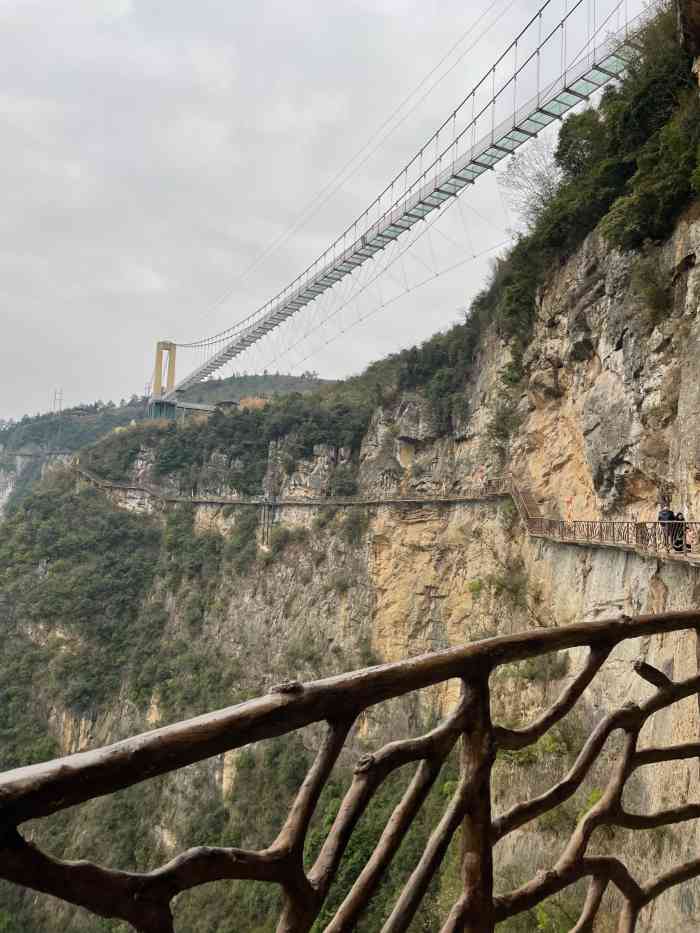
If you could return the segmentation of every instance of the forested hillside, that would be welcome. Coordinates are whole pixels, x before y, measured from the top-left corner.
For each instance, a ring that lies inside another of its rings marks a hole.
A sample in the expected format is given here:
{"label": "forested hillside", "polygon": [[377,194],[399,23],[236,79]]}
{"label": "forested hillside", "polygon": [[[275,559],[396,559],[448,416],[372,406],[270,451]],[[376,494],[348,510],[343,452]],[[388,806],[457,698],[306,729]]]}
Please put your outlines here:
{"label": "forested hillside", "polygon": [[[35,415],[26,415],[17,421],[6,421],[0,424],[0,475],[16,476],[13,494],[9,497],[8,508],[19,502],[41,475],[48,459],[41,454],[50,451],[76,452],[111,434],[117,428],[123,428],[143,421],[147,416],[149,403],[146,397],[133,396],[129,401],[123,400],[118,404],[97,402],[69,408],[62,411]],[[239,400],[247,397],[270,398],[291,393],[307,394],[331,383],[310,373],[298,377],[278,373],[265,375],[238,375],[221,379],[215,379],[187,393],[188,400],[213,404],[222,400]],[[31,455],[21,460],[19,472],[15,452]]]}
{"label": "forested hillside", "polygon": [[319,378],[317,374],[309,372],[298,375],[265,372],[261,374],[236,374],[229,377],[213,378],[188,390],[184,396],[189,401],[211,404],[225,400],[239,400],[248,397],[261,397],[266,398],[293,393],[309,393],[325,385],[331,384],[331,380]]}

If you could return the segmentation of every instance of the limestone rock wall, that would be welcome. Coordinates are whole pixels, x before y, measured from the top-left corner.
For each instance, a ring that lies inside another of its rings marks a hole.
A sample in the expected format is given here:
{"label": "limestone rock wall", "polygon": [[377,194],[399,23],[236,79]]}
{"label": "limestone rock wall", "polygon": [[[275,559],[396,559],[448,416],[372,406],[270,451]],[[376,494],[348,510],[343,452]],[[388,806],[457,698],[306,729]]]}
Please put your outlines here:
{"label": "limestone rock wall", "polygon": [[[692,516],[698,514],[700,485],[698,481],[700,416],[698,370],[700,274],[695,262],[700,249],[700,212],[695,205],[680,222],[672,239],[661,247],[651,247],[645,259],[610,252],[596,233],[589,237],[576,257],[555,273],[550,287],[543,293],[533,342],[525,358],[528,369],[527,411],[512,450],[514,469],[529,478],[551,513],[567,517],[593,517],[600,515],[654,519],[658,510],[658,497],[665,490],[673,496],[674,508]],[[643,262],[668,296],[666,307],[652,308],[637,271]],[[541,392],[541,373],[556,374],[556,392]]]}
{"label": "limestone rock wall", "polygon": [[[13,493],[18,483],[25,473],[31,473],[32,478],[44,477],[50,469],[67,465],[71,460],[71,456],[66,454],[56,454],[37,456],[38,449],[32,445],[15,454],[10,458],[5,458],[5,466],[0,468],[0,520]],[[37,464],[37,459],[39,466],[38,472],[33,471]],[[2,457],[2,449],[0,445],[0,457]]]}
{"label": "limestone rock wall", "polygon": [[[459,506],[447,513],[425,508],[401,515],[385,510],[372,525],[370,573],[375,597],[372,624],[373,648],[387,661],[534,626],[559,626],[617,615],[696,606],[700,592],[700,576],[695,569],[675,564],[665,565],[630,554],[525,540],[517,531],[518,517],[506,505]],[[572,731],[572,747],[578,750],[596,723],[612,709],[648,697],[648,687],[633,673],[633,662],[641,656],[675,679],[691,676],[697,671],[695,637],[684,634],[630,642],[617,649],[565,727]],[[561,811],[554,825],[540,821],[513,834],[496,848],[496,874],[503,889],[523,881],[535,870],[545,870],[556,857],[588,795],[605,785],[618,743],[614,738],[581,794]],[[495,720],[508,724],[528,722],[559,693],[584,661],[585,651],[570,651],[561,657],[500,671],[492,681]],[[595,838],[592,851],[623,854],[640,881],[697,853],[700,829],[691,824],[658,835],[617,832],[613,838]],[[573,758],[552,744],[533,762],[498,761],[494,773],[494,806],[497,813],[518,800],[540,793],[563,775]],[[643,769],[631,783],[626,799],[631,810],[645,813],[699,799],[700,779],[696,762]],[[700,886],[692,883],[669,893],[642,917],[641,931],[694,930],[700,922]],[[696,698],[658,716],[644,734],[643,745],[696,741],[700,727]],[[457,694],[455,683],[441,690],[440,703],[447,707]],[[615,929],[607,913],[596,930]]]}

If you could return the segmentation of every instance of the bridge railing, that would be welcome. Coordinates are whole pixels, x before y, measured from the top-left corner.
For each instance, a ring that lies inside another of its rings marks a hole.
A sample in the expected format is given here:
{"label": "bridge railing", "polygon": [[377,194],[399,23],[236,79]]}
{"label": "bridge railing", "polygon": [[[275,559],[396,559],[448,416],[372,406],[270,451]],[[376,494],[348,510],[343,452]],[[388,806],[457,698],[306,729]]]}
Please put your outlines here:
{"label": "bridge railing", "polygon": [[[451,752],[461,745],[461,776],[384,922],[382,933],[408,930],[454,836],[461,831],[461,890],[443,923],[442,933],[491,933],[497,923],[528,910],[582,880],[588,880],[588,894],[572,933],[591,932],[608,886],[618,889],[619,933],[633,933],[643,909],[672,886],[700,877],[700,858],[691,859],[657,875],[651,858],[648,881],[637,881],[619,852],[606,856],[589,854],[589,840],[598,827],[640,830],[675,825],[700,817],[700,803],[689,803],[652,813],[630,813],[622,802],[626,782],[639,769],[655,763],[688,760],[700,757],[700,742],[650,748],[640,741],[640,731],[655,714],[700,692],[700,674],[676,682],[641,659],[633,668],[653,693],[646,700],[600,715],[563,779],[531,799],[522,800],[500,812],[492,813],[492,769],[497,756],[532,747],[575,707],[616,646],[625,640],[688,629],[700,632],[700,611],[618,618],[502,637],[308,683],[287,682],[254,700],[128,739],[109,746],[0,774],[0,878],[75,903],[100,916],[120,919],[142,933],[175,933],[171,902],[179,893],[219,880],[259,881],[280,886],[283,896],[277,933],[307,933],[317,920],[342,867],[354,829],[383,781],[400,767],[414,765],[414,775],[373,849],[325,927],[326,933],[352,930],[372,900]],[[88,862],[65,862],[44,853],[21,833],[20,825],[251,743],[292,733],[313,723],[323,724],[323,738],[275,841],[260,851],[207,845],[188,849],[155,871],[143,873],[111,870]],[[441,724],[422,736],[394,741],[359,759],[332,826],[324,833],[319,855],[310,863],[304,847],[321,793],[347,740],[368,708],[453,679],[460,685],[459,697]],[[550,867],[516,889],[497,896],[493,893],[493,848],[500,840],[572,798],[598,761],[612,734],[620,732],[624,741],[599,799],[585,812]],[[513,729],[493,722],[489,679],[501,667],[574,647],[589,647],[586,659],[552,706],[528,724]]]}

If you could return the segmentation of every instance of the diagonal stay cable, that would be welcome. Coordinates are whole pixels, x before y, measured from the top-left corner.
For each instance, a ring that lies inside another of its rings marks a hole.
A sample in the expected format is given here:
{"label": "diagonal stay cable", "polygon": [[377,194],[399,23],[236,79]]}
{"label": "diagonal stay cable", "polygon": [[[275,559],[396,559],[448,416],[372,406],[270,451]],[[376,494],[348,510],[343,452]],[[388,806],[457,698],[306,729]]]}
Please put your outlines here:
{"label": "diagonal stay cable", "polygon": [[[358,323],[375,313],[382,308],[394,303],[398,299],[443,275],[486,253],[491,252],[508,244],[509,240],[504,240],[479,253],[467,257],[437,272],[430,270],[430,274],[408,289],[391,299],[385,301],[380,298],[380,304],[378,308],[364,315],[359,319]],[[349,304],[373,284],[378,283],[385,270],[383,269],[378,271],[358,293],[342,305],[317,328],[311,328],[299,336],[297,340],[286,348],[282,355],[297,346],[322,327],[327,325],[331,318],[336,316]],[[447,207],[443,211],[426,224],[424,228],[414,240],[403,248],[391,261],[388,265],[392,265],[399,260],[416,245],[418,241],[437,221],[440,217],[445,215]],[[273,358],[273,363],[281,357]],[[450,204],[454,203],[455,198]]]}
{"label": "diagonal stay cable", "polygon": [[[341,233],[322,255],[296,278],[294,282],[263,306],[243,320],[236,323],[227,331],[221,332],[235,336],[248,322],[265,313],[265,309],[282,297],[284,293],[306,277],[314,267],[323,262],[344,241],[346,236],[360,227],[362,223],[372,217],[375,210],[379,210],[382,200],[404,176],[409,169],[423,163],[423,155],[439,137],[440,133],[451,123],[454,114],[463,109],[473,97],[477,90],[488,83],[495,68],[503,62],[521,38],[540,16],[555,0],[545,0],[542,6],[499,57],[494,65],[484,75],[443,122],[427,141],[391,180],[363,213]],[[410,191],[435,168],[454,143],[453,142],[422,171],[421,177],[410,185],[404,195]],[[574,0],[573,6],[565,13],[566,20],[585,0]],[[545,41],[557,34],[557,26]],[[490,108],[488,103],[476,119]],[[396,207],[400,203],[399,199],[392,207]],[[460,135],[459,139],[466,133],[466,129]],[[203,343],[212,338],[205,338]],[[527,63],[519,65],[524,68]]]}
{"label": "diagonal stay cable", "polygon": [[498,250],[510,241],[506,240],[486,248],[478,253],[466,257],[417,283],[405,292],[391,298],[361,316],[356,323],[340,331],[329,339],[313,348],[306,356],[299,360],[297,365],[301,365],[326,346],[334,342],[349,330],[403,298],[409,293],[414,291],[433,281],[437,278],[478,259],[491,252]]}
{"label": "diagonal stay cable", "polygon": [[[326,319],[325,323],[340,312],[353,300],[368,289],[372,284],[377,283],[384,273],[389,268],[403,255],[413,248],[414,245],[424,236],[427,231],[440,217],[444,216],[457,199],[453,199],[433,218],[429,221],[425,221],[425,225],[413,239],[408,243],[392,258],[370,278],[368,282],[351,298],[346,302],[341,305],[333,315]],[[291,344],[290,348],[295,346],[307,338],[314,330],[310,330],[300,335],[295,344]]]}

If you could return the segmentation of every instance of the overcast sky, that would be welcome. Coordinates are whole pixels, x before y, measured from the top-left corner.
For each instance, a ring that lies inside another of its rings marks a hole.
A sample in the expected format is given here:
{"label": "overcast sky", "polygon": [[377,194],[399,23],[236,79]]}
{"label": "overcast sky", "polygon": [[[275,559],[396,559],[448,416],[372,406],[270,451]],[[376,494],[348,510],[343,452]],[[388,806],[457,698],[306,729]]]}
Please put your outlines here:
{"label": "overcast sky", "polygon": [[[305,267],[365,205],[447,114],[539,5],[533,0],[443,0],[433,4],[420,0],[89,0],[0,0],[0,162],[3,182],[0,221],[0,418],[48,409],[54,388],[62,387],[66,404],[140,394],[150,376],[156,339],[192,340],[218,330],[255,309]],[[488,272],[485,255],[364,322],[303,365],[331,378],[359,371],[367,362],[422,339],[453,322]],[[272,241],[290,228],[317,193],[376,132],[462,35],[462,42],[436,73],[452,70],[344,186],[303,227],[245,277],[239,276]],[[492,178],[465,195],[463,256],[478,253],[503,241],[511,218]],[[273,366],[284,371],[298,365],[291,359]]]}

